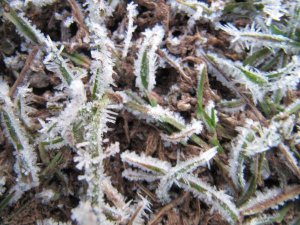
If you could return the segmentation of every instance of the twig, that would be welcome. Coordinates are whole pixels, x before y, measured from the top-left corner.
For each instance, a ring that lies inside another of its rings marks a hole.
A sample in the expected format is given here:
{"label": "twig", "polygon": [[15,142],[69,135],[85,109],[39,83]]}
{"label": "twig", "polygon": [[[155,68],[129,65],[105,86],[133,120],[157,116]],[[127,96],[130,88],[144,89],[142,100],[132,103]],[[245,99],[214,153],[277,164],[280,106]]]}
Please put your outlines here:
{"label": "twig", "polygon": [[82,37],[82,39],[89,36],[88,30],[84,22],[83,13],[82,15],[81,9],[78,3],[74,0],[68,0],[68,1],[70,5],[72,10],[72,14],[74,18],[74,19],[78,25],[78,30],[76,36],[77,40],[80,40],[80,42]]}
{"label": "twig", "polygon": [[148,225],[154,225],[158,224],[162,216],[164,215],[170,210],[180,204],[182,204],[183,200],[190,194],[187,192],[185,192],[182,196],[172,201],[168,204],[163,207],[154,217],[151,221],[148,222]]}
{"label": "twig", "polygon": [[138,183],[136,184],[139,189],[141,189],[142,192],[152,200],[152,202],[158,202],[158,200],[156,196],[157,195],[155,195],[144,186],[144,185]]}
{"label": "twig", "polygon": [[174,61],[167,56],[164,52],[159,49],[158,48],[157,52],[159,56],[163,58],[173,67],[178,71],[180,75],[182,75],[185,79],[186,80],[190,83],[192,83],[192,81],[190,77],[185,73],[181,67],[177,65]]}
{"label": "twig", "polygon": [[13,96],[17,88],[21,83],[24,79],[26,75],[28,70],[29,70],[31,64],[37,53],[39,49],[38,46],[34,46],[27,59],[24,66],[21,71],[17,79],[14,84],[10,90],[9,95],[10,97],[14,97]]}

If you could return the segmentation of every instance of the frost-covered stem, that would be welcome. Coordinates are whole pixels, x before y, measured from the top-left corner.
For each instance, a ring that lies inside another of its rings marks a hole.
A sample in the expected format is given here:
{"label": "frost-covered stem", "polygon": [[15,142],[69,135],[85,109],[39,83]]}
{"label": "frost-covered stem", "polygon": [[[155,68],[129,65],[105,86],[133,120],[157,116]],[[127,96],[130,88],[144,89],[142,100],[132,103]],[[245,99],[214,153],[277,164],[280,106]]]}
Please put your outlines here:
{"label": "frost-covered stem", "polygon": [[49,5],[53,4],[58,0],[25,0],[25,3],[23,4],[28,5],[29,3],[29,2],[35,6],[37,7],[41,7],[39,8]]}
{"label": "frost-covered stem", "polygon": [[87,69],[90,68],[91,62],[90,58],[87,56],[81,53],[75,53],[77,52],[71,53],[69,53],[65,51],[64,51],[60,54],[63,56],[70,59],[73,62],[77,65],[81,66]]}
{"label": "frost-covered stem", "polygon": [[15,100],[16,103],[17,113],[20,118],[20,119],[24,124],[26,128],[32,128],[31,120],[28,115],[27,113],[27,109],[28,107],[25,99],[29,92],[30,94],[31,90],[32,89],[24,88],[23,87],[18,89],[18,93]]}
{"label": "frost-covered stem", "polygon": [[127,30],[126,37],[124,41],[124,46],[122,54],[122,58],[124,58],[127,56],[128,50],[130,46],[131,38],[132,40],[132,35],[136,28],[137,27],[133,25],[134,19],[137,15],[138,13],[137,9],[137,5],[132,2],[131,3],[127,5],[127,9],[128,15],[127,14],[128,21],[128,25]]}
{"label": "frost-covered stem", "polygon": [[236,185],[242,189],[244,189],[245,184],[243,172],[244,168],[244,159],[246,156],[249,157],[267,151],[276,146],[282,142],[282,138],[277,129],[276,124],[272,123],[269,126],[269,128],[261,127],[259,123],[251,120],[246,120],[245,127],[237,127],[239,134],[232,142],[231,156],[229,161],[230,173],[233,180]]}
{"label": "frost-covered stem", "polygon": [[92,202],[99,206],[101,206],[101,204],[103,200],[101,195],[101,191],[98,190],[101,186],[102,180],[104,176],[103,169],[104,169],[102,163],[103,163],[101,157],[103,157],[102,140],[102,138],[104,131],[101,127],[106,126],[105,122],[101,120],[105,114],[105,107],[106,107],[108,103],[108,99],[104,98],[100,103],[93,117],[91,126],[90,135],[90,155],[92,159],[96,159],[98,162],[93,165],[91,169],[91,171],[84,171],[90,173],[91,172],[94,178],[93,182],[90,182],[89,187],[90,192],[89,192]]}
{"label": "frost-covered stem", "polygon": [[44,141],[41,141],[40,143],[41,147],[45,148],[46,150],[53,149],[57,149],[65,145],[66,145],[66,143],[63,137],[59,136],[60,137],[55,137],[52,139],[48,139]]}
{"label": "frost-covered stem", "polygon": [[286,113],[288,115],[294,114],[295,113],[299,111],[300,111],[300,100],[296,100],[296,101],[287,107],[284,113]]}
{"label": "frost-covered stem", "polygon": [[112,202],[119,210],[124,210],[126,207],[125,198],[118,192],[116,188],[112,186],[111,182],[109,179],[105,179],[104,181],[103,179],[103,183],[102,185],[103,191],[105,194],[108,200]]}
{"label": "frost-covered stem", "polygon": [[210,73],[214,76],[224,85],[236,93],[239,98],[244,98],[248,104],[247,98],[239,90],[236,86],[236,84],[242,85],[250,91],[253,100],[255,104],[259,101],[263,101],[262,100],[264,96],[267,91],[267,79],[261,74],[252,69],[248,66],[244,67],[238,62],[234,62],[230,60],[220,57],[213,53],[208,53],[204,55],[200,52],[205,60],[208,66]]}
{"label": "frost-covered stem", "polygon": [[70,146],[74,146],[76,137],[76,123],[78,120],[78,115],[80,111],[84,106],[87,100],[83,82],[79,79],[77,79],[72,81],[69,87],[69,91],[70,101],[67,105],[63,111],[61,111],[60,115],[50,121],[46,123],[41,120],[39,120],[43,128],[40,130],[41,136],[39,142],[40,146],[46,149],[56,149],[61,147],[66,144]]}
{"label": "frost-covered stem", "polygon": [[104,198],[103,181],[107,178],[104,172],[103,159],[104,161],[105,155],[103,149],[103,137],[104,133],[108,131],[107,123],[115,123],[115,113],[110,110],[115,107],[109,103],[111,102],[105,94],[99,99],[89,104],[87,104],[86,109],[81,112],[83,119],[86,124],[85,129],[85,139],[87,143],[86,147],[77,150],[79,155],[74,158],[74,161],[78,163],[76,167],[81,170],[84,169],[84,175],[79,177],[79,179],[88,181],[87,195],[87,199],[91,204],[92,210],[99,223],[105,223],[110,224],[104,214],[107,212],[108,214],[112,209],[104,208],[105,205]]}
{"label": "frost-covered stem", "polygon": [[114,85],[113,74],[114,73],[113,68],[115,63],[113,57],[112,52],[115,48],[114,44],[108,37],[107,30],[103,25],[95,23],[94,21],[88,22],[89,27],[91,42],[91,55],[93,60],[91,62],[91,67],[90,69],[93,75],[91,80],[92,84],[91,93],[92,91],[92,99],[95,100],[103,95],[108,89],[109,91],[110,85]]}
{"label": "frost-covered stem", "polygon": [[[226,111],[230,112],[230,111],[234,112],[234,110],[236,110],[243,109],[245,105],[245,102],[243,100],[239,99],[234,99],[229,101],[223,100],[217,105],[221,108],[222,111],[228,112]],[[224,109],[224,108],[229,108],[225,110]]]}
{"label": "frost-covered stem", "polygon": [[[242,140],[238,137],[234,140],[236,140],[235,146],[232,146],[231,155],[229,162],[229,172],[234,183],[240,190],[243,190],[246,183],[244,177],[244,166],[245,154],[242,149],[248,145]],[[252,134],[245,134],[246,136],[245,138],[250,141],[254,138]],[[243,132],[243,130],[240,131]]]}
{"label": "frost-covered stem", "polygon": [[292,186],[288,186],[283,190],[279,188],[271,189],[266,191],[262,193],[258,193],[256,197],[251,199],[245,204],[241,207],[240,208],[241,213],[244,215],[251,215],[262,212],[267,209],[270,208],[276,207],[278,205],[282,204],[286,201],[295,199],[299,197],[300,193],[300,187],[299,185],[296,185]]}
{"label": "frost-covered stem", "polygon": [[201,56],[206,63],[208,68],[208,72],[214,76],[215,76],[218,81],[219,81],[225,86],[234,92],[237,96],[237,97],[242,98],[242,96],[234,85],[227,76],[226,72],[223,70],[222,65],[217,59],[214,55],[208,54],[203,53],[205,52],[200,51],[198,54]]}
{"label": "frost-covered stem", "polygon": [[275,120],[277,121],[287,117],[300,111],[300,101],[298,98],[297,100],[285,108],[285,110],[281,113],[280,113],[274,117],[274,121]]}

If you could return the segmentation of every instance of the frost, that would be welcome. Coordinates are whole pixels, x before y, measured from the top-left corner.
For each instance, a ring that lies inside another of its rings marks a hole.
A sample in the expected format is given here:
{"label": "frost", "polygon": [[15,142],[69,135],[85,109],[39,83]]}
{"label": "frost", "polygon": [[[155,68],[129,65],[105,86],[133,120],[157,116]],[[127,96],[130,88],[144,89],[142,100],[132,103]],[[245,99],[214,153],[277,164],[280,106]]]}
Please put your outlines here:
{"label": "frost", "polygon": [[144,220],[141,218],[146,216],[146,211],[151,212],[150,207],[151,204],[150,203],[147,199],[140,195],[138,197],[142,199],[136,204],[135,208],[135,212],[133,213],[134,217],[132,219],[132,224],[135,225],[139,225],[144,224]]}
{"label": "frost", "polygon": [[48,202],[52,200],[52,199],[55,195],[55,192],[53,190],[49,189],[43,189],[43,191],[35,195],[36,198],[40,200],[42,200],[40,201],[44,204],[47,204]]}
{"label": "frost", "polygon": [[6,182],[6,178],[4,176],[0,176],[0,196],[3,195],[3,194],[6,190],[5,186],[4,188]]}
{"label": "frost", "polygon": [[122,153],[121,156],[122,161],[126,162],[131,165],[138,168],[143,169],[149,172],[153,172],[154,171],[159,174],[160,173],[164,174],[165,173],[170,170],[171,166],[171,164],[170,163],[158,160],[149,156],[141,155],[140,156],[133,152],[125,151],[127,152]]}
{"label": "frost", "polygon": [[30,144],[25,131],[21,124],[19,120],[16,116],[13,110],[13,104],[7,96],[8,88],[6,84],[1,80],[0,93],[0,100],[4,101],[4,106],[1,106],[0,110],[1,114],[1,120],[2,124],[5,129],[5,134],[10,141],[13,145],[15,149],[14,154],[16,158],[16,161],[14,165],[14,170],[17,175],[16,181],[17,181],[16,185],[10,190],[16,192],[11,202],[17,201],[22,195],[26,191],[39,185],[39,179],[38,174],[40,169],[37,165],[37,156],[32,145]]}
{"label": "frost", "polygon": [[170,135],[162,134],[161,135],[162,139],[169,142],[174,143],[176,143],[181,142],[186,143],[190,137],[194,134],[198,134],[201,133],[202,129],[202,122],[200,121],[192,121],[192,123],[187,125],[186,127],[179,132],[174,133]]}
{"label": "frost", "polygon": [[138,13],[137,9],[137,5],[132,3],[131,3],[127,5],[128,17],[128,27],[125,40],[124,42],[124,46],[123,50],[122,55],[123,58],[127,56],[128,49],[130,46],[130,42],[132,38],[132,35],[136,28],[137,27],[133,25],[133,21],[134,17],[136,17]]}
{"label": "frost", "polygon": [[158,49],[161,42],[164,36],[164,31],[162,26],[156,25],[151,29],[147,29],[142,33],[144,37],[143,42],[139,50],[137,58],[134,65],[136,78],[136,86],[142,91],[151,91],[154,87],[156,82],[155,80],[155,76],[157,65],[157,59],[156,50]]}
{"label": "frost", "polygon": [[[86,101],[86,95],[85,91],[84,86],[81,80],[73,80],[70,85],[70,94],[71,100],[67,106],[61,113],[57,118],[52,118],[48,120],[48,123],[44,123],[44,122],[40,120],[42,127],[42,129],[38,132],[42,133],[46,133],[44,141],[49,142],[50,146],[47,148],[57,148],[51,145],[51,140],[55,138],[60,134],[64,139],[65,142],[73,146],[73,141],[68,138],[69,131],[72,129],[71,126],[75,121],[77,117],[79,112],[83,107]],[[61,145],[61,142],[54,142],[57,144]]]}
{"label": "frost", "polygon": [[[244,28],[240,29],[236,28],[234,25],[230,24],[223,25],[219,24],[217,27],[223,30],[234,37],[232,41],[233,43],[238,42],[242,44],[248,49],[249,49],[255,46],[256,47],[269,47],[270,49],[275,48],[280,48],[286,51],[287,52],[298,52],[299,47],[295,47],[295,49],[292,49],[291,46],[297,46],[297,42],[289,38],[279,34],[275,34],[267,33],[263,32],[260,27],[258,27],[254,22],[250,25],[252,26],[248,25]],[[272,15],[274,15],[273,12]]]}
{"label": "frost", "polygon": [[286,201],[290,200],[294,200],[298,198],[300,193],[300,187],[298,186],[290,186],[283,190],[280,188],[275,188],[267,190],[263,192],[257,192],[256,197],[251,198],[249,201],[240,208],[244,215],[251,215],[260,212],[269,208],[275,208],[279,205],[281,205]]}
{"label": "frost", "polygon": [[[12,28],[3,30],[9,34],[0,45],[4,62],[3,77],[0,81],[0,106],[1,124],[5,140],[0,132],[1,145],[11,143],[13,161],[5,162],[7,147],[0,150],[1,168],[0,180],[1,210],[18,201],[12,209],[24,208],[22,197],[30,196],[45,206],[55,204],[64,211],[68,205],[63,205],[57,198],[72,195],[79,199],[79,204],[71,211],[70,221],[64,223],[51,218],[36,221],[36,224],[122,225],[127,224],[137,225],[149,223],[149,219],[157,216],[170,206],[181,209],[177,202],[182,192],[176,193],[177,187],[191,193],[205,205],[204,209],[217,213],[230,224],[282,223],[285,215],[292,213],[296,204],[289,204],[277,213],[271,211],[299,197],[300,187],[295,183],[300,176],[298,145],[300,141],[299,99],[297,99],[300,80],[299,31],[300,4],[298,0],[266,0],[244,1],[219,0],[207,1],[187,0],[147,1],[95,0],[78,1],[74,0],[78,7],[69,8],[68,1],[62,3],[55,0],[0,0],[0,9],[4,24],[10,23],[23,38],[10,39]],[[36,88],[33,81],[40,72],[49,76],[47,90]],[[81,170],[78,179],[79,189],[70,187],[69,169]],[[34,46],[40,49],[37,57],[31,61],[25,58]],[[4,80],[18,88],[17,95],[10,96],[10,88]],[[38,14],[45,11],[49,24],[42,24]],[[150,201],[139,194],[140,190],[154,201],[152,213]],[[79,38],[82,25],[87,35],[85,39]],[[35,24],[51,33],[45,35],[36,28]],[[122,193],[138,194],[128,200]],[[272,162],[277,162],[289,170],[282,170]],[[171,223],[167,215],[160,223]],[[136,145],[136,152],[124,150]],[[56,77],[62,81],[57,86]],[[120,181],[121,174],[127,181]],[[133,190],[126,190],[126,183]],[[220,181],[213,175],[222,176]],[[78,29],[73,29],[74,20]],[[62,27],[51,27],[58,23]],[[178,101],[186,107],[179,107]]]}
{"label": "frost", "polygon": [[67,61],[61,56],[62,50],[63,52],[64,47],[62,46],[58,49],[55,43],[51,40],[49,36],[48,36],[46,41],[47,51],[49,52],[47,56],[45,58],[43,62],[47,67],[47,69],[56,73],[60,78],[65,86],[67,86],[71,84],[71,83],[75,78],[72,72],[67,64]]}
{"label": "frost", "polygon": [[81,200],[78,207],[72,210],[72,219],[76,221],[77,221],[78,224],[85,225],[96,225],[98,224],[97,219],[93,211],[94,211],[92,207],[90,202],[86,201],[87,202],[82,202]]}

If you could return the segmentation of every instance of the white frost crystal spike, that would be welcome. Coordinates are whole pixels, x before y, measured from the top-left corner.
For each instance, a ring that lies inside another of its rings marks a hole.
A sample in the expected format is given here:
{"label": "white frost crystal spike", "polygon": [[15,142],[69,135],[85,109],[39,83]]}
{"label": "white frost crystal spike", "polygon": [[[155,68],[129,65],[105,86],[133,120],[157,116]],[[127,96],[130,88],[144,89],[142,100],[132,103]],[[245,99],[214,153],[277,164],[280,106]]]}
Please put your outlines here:
{"label": "white frost crystal spike", "polygon": [[144,220],[141,218],[146,216],[146,211],[151,212],[150,207],[151,204],[150,203],[148,200],[139,194],[139,197],[142,199],[137,203],[135,212],[133,213],[133,217],[134,216],[132,221],[132,225],[139,225],[144,224]]}

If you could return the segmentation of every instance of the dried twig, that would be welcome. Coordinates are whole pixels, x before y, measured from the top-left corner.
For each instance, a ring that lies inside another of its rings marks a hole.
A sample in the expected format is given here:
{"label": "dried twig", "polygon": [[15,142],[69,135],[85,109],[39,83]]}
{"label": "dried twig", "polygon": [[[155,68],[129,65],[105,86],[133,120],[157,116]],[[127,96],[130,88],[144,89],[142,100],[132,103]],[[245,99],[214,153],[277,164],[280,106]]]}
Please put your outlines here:
{"label": "dried twig", "polygon": [[148,223],[148,225],[155,225],[159,223],[162,217],[163,216],[170,210],[173,208],[174,208],[183,203],[184,200],[188,197],[189,193],[187,192],[186,191],[183,195],[175,199],[160,209]]}
{"label": "dried twig", "polygon": [[78,25],[78,30],[76,34],[76,39],[80,41],[85,38],[89,36],[89,33],[87,28],[84,22],[84,17],[81,11],[81,9],[77,2],[74,0],[68,0],[69,3],[72,9],[72,14],[75,20]]}
{"label": "dried twig", "polygon": [[14,97],[13,96],[17,88],[22,82],[24,79],[26,75],[28,70],[29,70],[31,64],[37,53],[39,49],[38,46],[34,46],[27,59],[24,66],[21,71],[17,79],[14,84],[11,88],[9,94],[10,97]]}

